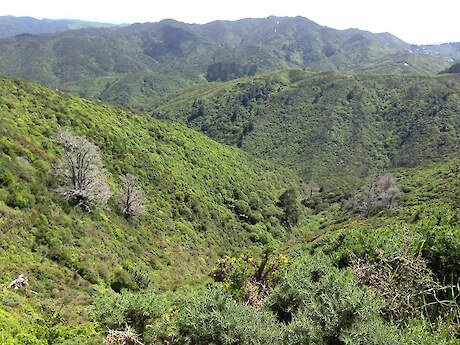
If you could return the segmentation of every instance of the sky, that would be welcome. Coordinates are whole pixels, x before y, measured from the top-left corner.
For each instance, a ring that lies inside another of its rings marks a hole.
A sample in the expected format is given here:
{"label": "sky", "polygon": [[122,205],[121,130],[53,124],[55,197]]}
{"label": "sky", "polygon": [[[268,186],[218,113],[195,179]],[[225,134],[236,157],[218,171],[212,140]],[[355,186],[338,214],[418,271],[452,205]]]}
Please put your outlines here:
{"label": "sky", "polygon": [[279,16],[303,16],[319,24],[336,29],[358,28],[376,33],[389,32],[407,42],[414,44],[430,44],[446,42],[460,42],[460,0],[439,0],[435,1],[423,0],[274,0],[227,0],[223,1],[197,0],[41,0],[0,0],[0,15],[29,16],[37,18],[62,19],[75,19],[114,23],[155,22],[170,18],[189,23],[206,23],[216,20],[236,20],[244,18],[264,18],[272,15]]}

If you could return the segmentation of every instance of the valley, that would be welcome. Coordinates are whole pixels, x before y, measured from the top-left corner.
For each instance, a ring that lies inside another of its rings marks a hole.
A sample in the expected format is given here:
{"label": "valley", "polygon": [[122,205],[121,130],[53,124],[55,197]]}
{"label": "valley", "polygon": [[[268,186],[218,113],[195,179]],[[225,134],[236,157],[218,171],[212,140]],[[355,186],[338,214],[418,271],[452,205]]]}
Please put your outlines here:
{"label": "valley", "polygon": [[235,21],[218,21],[203,25],[169,21],[108,27],[94,27],[43,34],[39,32],[0,39],[0,344],[269,344],[458,344],[460,319],[460,80],[456,44],[414,47],[389,34],[374,34],[356,29],[336,30],[321,26],[303,17],[273,17]]}

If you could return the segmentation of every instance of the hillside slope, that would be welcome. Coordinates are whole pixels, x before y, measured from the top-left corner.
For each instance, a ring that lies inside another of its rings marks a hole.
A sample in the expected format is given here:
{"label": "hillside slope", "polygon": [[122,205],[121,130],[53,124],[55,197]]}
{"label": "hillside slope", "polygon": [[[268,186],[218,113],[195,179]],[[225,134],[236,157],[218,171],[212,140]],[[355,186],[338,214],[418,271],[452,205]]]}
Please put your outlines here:
{"label": "hillside slope", "polygon": [[413,46],[414,50],[420,53],[437,57],[438,58],[442,58],[447,61],[454,62],[460,62],[460,42],[453,42],[449,43],[445,43],[436,45],[431,45]]}
{"label": "hillside slope", "polygon": [[295,170],[305,179],[317,181],[326,188],[355,185],[363,178],[393,167],[409,167],[431,162],[458,149],[460,134],[460,80],[458,74],[429,77],[358,74],[319,73],[294,70],[269,74],[255,78],[247,78],[185,90],[178,96],[165,98],[162,105],[153,111],[153,115],[159,118],[182,122],[221,142],[238,146],[258,156],[270,159]]}
{"label": "hillside slope", "polygon": [[[202,134],[178,125],[162,123],[139,114],[55,92],[24,81],[1,77],[0,83],[0,282],[3,287],[0,314],[0,334],[8,329],[19,337],[67,337],[76,332],[91,332],[87,307],[98,289],[140,289],[146,286],[171,289],[181,284],[201,281],[220,256],[298,237],[301,232],[295,227],[287,226],[283,221],[283,209],[278,206],[280,195],[288,188],[301,188],[295,175],[285,170],[276,170],[268,163],[255,159],[243,151],[218,144]],[[85,212],[64,199],[57,191],[57,179],[54,171],[63,150],[54,138],[58,127],[84,137],[98,146],[111,188],[115,192],[107,207],[95,205],[90,212]],[[136,174],[147,201],[145,214],[128,222],[117,207],[116,198],[122,176],[128,173]],[[25,274],[29,279],[29,289],[17,293],[5,287],[20,274]]]}
{"label": "hillside slope", "polygon": [[[330,344],[365,342],[369,344],[457,344],[460,318],[459,261],[459,165],[458,153],[424,167],[395,169],[393,173],[401,191],[391,209],[378,207],[365,217],[348,208],[351,193],[335,194],[316,189],[313,194],[304,190],[295,174],[259,160],[236,148],[220,145],[203,135],[180,125],[159,122],[144,115],[54,92],[27,82],[3,77],[0,86],[0,299],[0,343],[9,345],[84,344],[102,344],[106,336],[136,332],[144,344],[274,343],[295,344],[308,342]],[[87,212],[73,205],[59,194],[55,168],[64,151],[54,136],[59,127],[86,138],[98,146],[111,189],[115,191],[126,173],[136,174],[147,199],[146,212],[138,218],[126,220],[117,206],[115,193],[106,206],[96,204]],[[285,88],[297,86],[318,75],[296,72],[288,78],[284,75]],[[21,274],[29,277],[29,285],[18,289],[8,288],[9,283]],[[297,214],[299,226],[286,221],[286,211]],[[305,207],[300,208],[292,188],[299,190]]]}
{"label": "hillside slope", "polygon": [[245,19],[233,22],[218,21],[202,25],[185,24],[172,20],[105,29],[87,29],[37,37],[23,36],[0,41],[0,73],[25,78],[49,87],[64,90],[83,97],[102,100],[141,108],[153,98],[164,95],[179,88],[207,81],[225,81],[239,77],[289,68],[302,68],[325,71],[367,71],[404,74],[434,74],[448,67],[448,62],[424,55],[418,55],[416,63],[412,63],[415,55],[410,53],[410,45],[389,34],[374,34],[356,29],[340,31],[321,26],[305,18],[271,17],[264,19]]}
{"label": "hillside slope", "polygon": [[[393,172],[403,192],[392,209],[376,209],[370,217],[364,218],[350,213],[345,200],[331,204],[329,210],[322,215],[333,223],[327,225],[313,237],[309,236],[279,252],[260,257],[251,254],[221,259],[211,275],[217,283],[178,290],[165,294],[150,290],[98,296],[95,303],[96,320],[107,330],[107,340],[113,334],[111,330],[126,330],[128,325],[148,344],[200,344],[219,343],[226,344],[281,343],[286,345],[311,343],[318,344],[437,344],[458,345],[460,317],[460,237],[459,231],[460,173],[458,155],[453,155],[441,162],[420,168],[404,168]],[[345,220],[334,219],[334,211],[349,214]]]}

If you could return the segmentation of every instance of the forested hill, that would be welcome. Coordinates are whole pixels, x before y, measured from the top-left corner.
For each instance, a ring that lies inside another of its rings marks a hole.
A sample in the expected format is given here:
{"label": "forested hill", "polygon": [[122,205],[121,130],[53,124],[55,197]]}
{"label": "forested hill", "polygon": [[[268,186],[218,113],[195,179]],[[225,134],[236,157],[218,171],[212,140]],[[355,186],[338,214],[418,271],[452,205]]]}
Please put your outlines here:
{"label": "forested hill", "polygon": [[123,27],[91,28],[44,35],[21,35],[0,41],[0,73],[24,77],[0,76],[0,345],[68,345],[125,344],[166,345],[344,344],[389,345],[412,344],[458,345],[460,336],[460,77],[458,67],[435,55],[420,51],[389,34],[374,34],[354,29],[339,31],[323,27],[305,18],[269,18],[191,25],[169,20]]}
{"label": "forested hill", "polygon": [[460,134],[460,79],[458,73],[431,77],[359,74],[319,73],[292,70],[255,77],[249,77],[223,83],[210,84],[184,91],[180,96],[166,98],[161,106],[153,110],[153,115],[162,119],[178,121],[198,130],[219,141],[240,147],[260,157],[266,158],[295,170],[306,180],[313,180],[329,189],[344,186],[348,188],[367,176],[379,173],[386,169],[397,167],[412,167],[435,161],[458,149]]}
{"label": "forested hill", "polygon": [[109,27],[115,25],[101,23],[67,19],[58,20],[46,19],[41,20],[30,17],[0,16],[0,39],[9,38],[19,35],[36,35],[48,33],[53,33],[92,27],[96,28],[99,27]]}
{"label": "forested hill", "polygon": [[168,19],[157,23],[134,24],[124,27],[80,30],[41,36],[22,36],[0,41],[0,73],[17,76],[87,98],[96,99],[142,108],[146,102],[182,87],[209,81],[221,81],[288,68],[302,68],[326,71],[370,71],[376,73],[419,74],[426,75],[436,73],[448,67],[448,62],[423,54],[411,54],[411,46],[388,33],[378,34],[353,29],[340,31],[321,26],[303,17],[271,17],[263,19],[245,19],[237,21],[218,21],[202,25],[187,24]]}
{"label": "forested hill", "polygon": [[[88,344],[114,344],[119,341],[147,344],[326,344],[458,344],[460,312],[459,160],[455,152],[437,163],[417,168],[399,169],[371,179],[363,179],[359,189],[340,194],[328,193],[312,183],[303,187],[294,173],[257,159],[237,148],[218,144],[206,136],[177,124],[161,122],[142,114],[56,92],[25,81],[1,77],[0,86],[0,343],[5,345]],[[127,208],[127,195],[137,202]],[[92,182],[87,184],[79,177],[86,176]],[[79,167],[78,174],[71,174],[75,165]]]}
{"label": "forested hill", "polygon": [[[20,274],[25,274],[35,295],[12,297],[7,291],[0,299],[19,298],[22,306],[3,305],[0,311],[0,344],[6,320],[16,317],[25,330],[40,319],[48,325],[57,309],[61,325],[76,325],[89,322],[87,305],[95,291],[91,286],[138,290],[144,287],[173,288],[187,282],[201,282],[220,257],[299,237],[300,231],[294,224],[288,224],[285,211],[279,203],[280,196],[291,187],[300,192],[299,179],[289,171],[273,168],[272,164],[258,160],[244,152],[216,143],[204,135],[179,125],[166,124],[135,113],[51,91],[27,82],[1,77],[0,82],[0,283],[6,286]],[[72,152],[73,143],[85,148],[97,147],[94,156],[100,157],[96,173],[91,170],[87,177],[92,179],[90,189],[60,183],[70,172],[70,165],[60,165],[66,152]],[[120,204],[126,177],[132,175],[138,178],[135,186],[144,196],[140,215],[132,218]],[[60,145],[63,137],[71,139],[68,146]],[[96,195],[91,195],[93,183],[98,186]]]}

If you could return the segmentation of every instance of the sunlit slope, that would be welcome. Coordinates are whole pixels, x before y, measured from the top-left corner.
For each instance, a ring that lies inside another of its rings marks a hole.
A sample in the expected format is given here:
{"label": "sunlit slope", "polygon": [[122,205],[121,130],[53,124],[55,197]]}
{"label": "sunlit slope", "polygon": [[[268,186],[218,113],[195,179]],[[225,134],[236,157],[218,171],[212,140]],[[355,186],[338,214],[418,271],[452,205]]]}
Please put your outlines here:
{"label": "sunlit slope", "polygon": [[[23,81],[1,78],[1,147],[0,202],[2,213],[2,271],[9,274],[25,271],[38,281],[51,264],[93,283],[111,284],[120,279],[133,288],[141,284],[137,279],[141,276],[159,286],[201,277],[218,256],[268,241],[273,237],[279,240],[294,236],[296,231],[282,225],[281,217],[282,211],[277,205],[279,196],[290,186],[298,188],[298,179],[288,171],[274,169],[272,165],[255,159],[243,151],[219,144],[201,134],[178,125],[162,123],[146,116],[54,92]],[[99,147],[109,182],[114,194],[105,208],[96,206],[89,214],[71,205],[56,192],[57,185],[54,170],[63,150],[53,138],[58,127],[85,137]],[[147,202],[145,215],[128,223],[117,208],[117,192],[121,177],[129,172],[139,177],[139,187],[145,192]],[[44,267],[34,273],[28,268],[43,262]]]}

